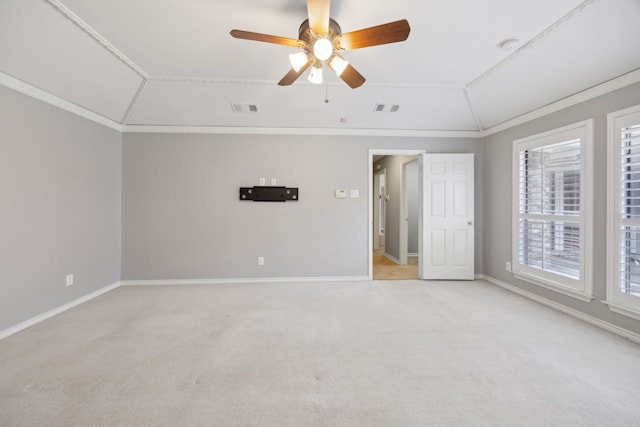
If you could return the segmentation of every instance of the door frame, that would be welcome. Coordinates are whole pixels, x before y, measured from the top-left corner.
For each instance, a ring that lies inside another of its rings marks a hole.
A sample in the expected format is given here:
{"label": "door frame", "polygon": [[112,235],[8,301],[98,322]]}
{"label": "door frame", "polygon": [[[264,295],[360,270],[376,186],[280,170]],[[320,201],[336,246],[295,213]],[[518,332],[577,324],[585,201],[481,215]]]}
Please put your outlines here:
{"label": "door frame", "polygon": [[[385,177],[385,190],[386,188],[386,168],[382,168],[373,172],[373,201],[373,230],[372,234],[373,238],[373,248],[377,250],[380,246],[380,228],[384,228],[384,224],[381,223],[382,217],[381,213],[384,201],[379,195],[380,179],[381,175]],[[376,180],[378,184],[376,187]]]}
{"label": "door frame", "polygon": [[[416,156],[421,155],[427,151],[423,149],[368,149],[368,161],[367,165],[368,175],[368,256],[368,279],[373,280],[373,199],[374,195],[373,184],[373,177],[374,173],[373,164],[373,155]],[[421,250],[419,251],[418,258],[419,265],[421,264],[422,256]]]}
{"label": "door frame", "polygon": [[[400,219],[399,230],[399,257],[400,265],[408,265],[408,249],[409,237],[408,239],[409,229],[408,225],[409,197],[407,191],[407,176],[406,169],[409,164],[415,162],[419,164],[419,159],[417,156],[414,158],[403,162],[401,169],[401,181],[400,204],[400,211],[399,215]],[[419,176],[417,178],[419,181]]]}

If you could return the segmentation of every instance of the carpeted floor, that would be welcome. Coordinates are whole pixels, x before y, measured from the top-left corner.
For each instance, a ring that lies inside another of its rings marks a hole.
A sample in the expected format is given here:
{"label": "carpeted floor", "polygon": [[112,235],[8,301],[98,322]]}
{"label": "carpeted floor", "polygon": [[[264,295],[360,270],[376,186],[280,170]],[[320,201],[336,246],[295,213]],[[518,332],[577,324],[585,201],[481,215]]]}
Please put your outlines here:
{"label": "carpeted floor", "polygon": [[195,286],[123,287],[0,341],[0,425],[5,426],[130,426],[311,427],[396,426],[640,426],[640,346],[484,282],[369,281],[365,282],[229,284]]}

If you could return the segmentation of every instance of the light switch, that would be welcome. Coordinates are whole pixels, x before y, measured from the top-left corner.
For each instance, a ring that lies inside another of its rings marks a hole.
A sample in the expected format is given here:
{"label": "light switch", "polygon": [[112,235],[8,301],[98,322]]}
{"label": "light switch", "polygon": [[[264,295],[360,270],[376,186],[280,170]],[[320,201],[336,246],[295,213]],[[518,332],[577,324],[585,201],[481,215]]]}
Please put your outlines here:
{"label": "light switch", "polygon": [[338,198],[345,198],[347,197],[347,193],[346,190],[335,190],[335,197]]}

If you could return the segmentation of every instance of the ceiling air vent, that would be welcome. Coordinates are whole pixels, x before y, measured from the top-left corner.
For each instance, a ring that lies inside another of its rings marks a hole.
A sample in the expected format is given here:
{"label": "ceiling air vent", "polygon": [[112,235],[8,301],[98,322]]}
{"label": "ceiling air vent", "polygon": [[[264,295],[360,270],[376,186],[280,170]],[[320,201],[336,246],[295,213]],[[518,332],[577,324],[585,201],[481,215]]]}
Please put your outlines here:
{"label": "ceiling air vent", "polygon": [[395,104],[388,106],[385,104],[376,104],[375,107],[374,111],[377,112],[387,112],[394,113],[398,111],[399,109],[399,105]]}
{"label": "ceiling air vent", "polygon": [[253,104],[239,104],[233,103],[232,105],[231,103],[232,110],[233,112],[240,113],[257,113],[258,109],[257,105]]}

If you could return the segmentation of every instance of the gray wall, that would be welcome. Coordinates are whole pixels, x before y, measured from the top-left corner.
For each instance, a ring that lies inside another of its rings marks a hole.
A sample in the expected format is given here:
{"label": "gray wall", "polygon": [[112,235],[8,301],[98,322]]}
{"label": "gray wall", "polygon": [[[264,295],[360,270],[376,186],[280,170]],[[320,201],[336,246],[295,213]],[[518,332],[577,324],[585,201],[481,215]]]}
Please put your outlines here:
{"label": "gray wall", "polygon": [[[0,270],[2,274],[0,289],[0,331],[118,281],[120,276],[121,161],[122,141],[120,133],[38,101],[0,85],[0,204]],[[75,285],[65,287],[65,276],[71,273],[75,275]]]}
{"label": "gray wall", "polygon": [[[640,103],[640,83],[628,87],[487,137],[483,139],[484,199],[484,219],[483,226],[484,240],[483,251],[484,257],[483,270],[485,274],[598,318],[636,332],[640,332],[640,322],[611,312],[601,301],[605,299],[606,275],[606,183],[607,176],[606,161],[606,114],[618,110]],[[511,161],[513,140],[536,134],[590,118],[594,119],[595,164],[594,187],[594,257],[592,261],[595,299],[589,303],[582,302],[570,297],[516,279],[505,270],[505,261],[511,260],[511,190],[512,176]]]}
{"label": "gray wall", "polygon": [[[481,145],[478,139],[399,138],[381,137],[158,134],[125,134],[123,160],[123,280],[352,276],[367,276],[368,253],[368,148],[424,149],[430,151],[473,152],[480,156]],[[258,185],[259,177],[277,178],[277,184],[300,188],[299,202],[273,203],[242,202],[238,200],[238,187]],[[335,189],[359,189],[360,199],[334,199]],[[257,256],[265,256],[265,266],[257,266]]]}

